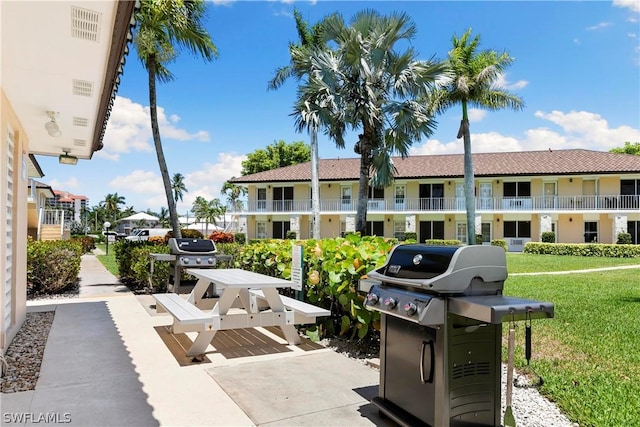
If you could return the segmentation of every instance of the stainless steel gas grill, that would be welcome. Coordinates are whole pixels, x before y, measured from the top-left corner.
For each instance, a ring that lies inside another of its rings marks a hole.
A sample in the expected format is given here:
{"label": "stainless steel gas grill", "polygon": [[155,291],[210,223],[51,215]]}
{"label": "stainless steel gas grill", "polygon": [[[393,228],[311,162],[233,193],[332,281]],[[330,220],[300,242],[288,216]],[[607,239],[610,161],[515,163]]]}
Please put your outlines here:
{"label": "stainless steel gas grill", "polygon": [[501,426],[501,355],[502,323],[553,317],[555,308],[552,303],[502,296],[502,290],[507,277],[506,258],[503,248],[488,246],[471,246],[457,247],[407,244],[396,246],[391,252],[385,265],[371,272],[360,283],[359,290],[367,292],[366,307],[381,312],[380,379],[379,394],[372,401],[382,412],[402,426]]}
{"label": "stainless steel gas grill", "polygon": [[183,270],[187,268],[214,268],[219,261],[230,261],[233,257],[226,255],[218,254],[215,244],[212,240],[208,239],[176,238],[169,238],[168,243],[170,250],[170,254],[150,254],[152,261],[169,261],[169,274],[167,288],[169,292],[181,293],[190,289],[195,284],[195,280],[186,283],[182,280]]}

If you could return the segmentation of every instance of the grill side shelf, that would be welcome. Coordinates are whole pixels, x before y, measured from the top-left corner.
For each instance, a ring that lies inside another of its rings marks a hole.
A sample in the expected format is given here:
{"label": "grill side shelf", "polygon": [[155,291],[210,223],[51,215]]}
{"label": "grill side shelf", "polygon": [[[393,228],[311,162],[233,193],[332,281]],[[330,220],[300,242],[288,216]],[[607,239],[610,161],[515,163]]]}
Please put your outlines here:
{"label": "grill side shelf", "polygon": [[542,319],[554,317],[554,306],[552,302],[547,302],[503,296],[504,295],[497,295],[493,296],[478,296],[456,297],[449,299],[449,312],[469,318],[492,324],[498,324],[512,320],[516,321],[529,319]]}

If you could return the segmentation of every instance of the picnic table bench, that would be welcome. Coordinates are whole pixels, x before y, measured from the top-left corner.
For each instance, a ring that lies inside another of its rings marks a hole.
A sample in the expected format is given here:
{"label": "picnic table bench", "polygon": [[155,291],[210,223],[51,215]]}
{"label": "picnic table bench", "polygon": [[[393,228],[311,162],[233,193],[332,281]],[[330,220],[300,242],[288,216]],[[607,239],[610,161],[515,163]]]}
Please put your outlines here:
{"label": "picnic table bench", "polygon": [[[218,330],[266,326],[279,326],[289,344],[299,344],[301,341],[294,324],[302,324],[315,323],[316,317],[330,315],[330,311],[279,294],[277,288],[292,287],[292,282],[240,269],[187,269],[186,272],[196,277],[198,281],[187,300],[174,293],[154,294],[159,312],[166,311],[173,316],[172,333],[197,332],[198,336],[187,352],[187,356],[198,356],[203,354]],[[202,310],[197,306],[201,304],[203,295],[211,283],[224,290],[212,310]],[[230,308],[239,300],[242,310],[229,313]]]}

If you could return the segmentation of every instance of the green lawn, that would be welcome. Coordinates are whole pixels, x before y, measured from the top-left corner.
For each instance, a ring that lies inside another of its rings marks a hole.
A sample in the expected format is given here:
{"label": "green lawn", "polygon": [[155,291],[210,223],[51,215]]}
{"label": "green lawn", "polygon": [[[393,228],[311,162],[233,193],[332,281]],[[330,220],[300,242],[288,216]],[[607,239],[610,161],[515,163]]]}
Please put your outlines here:
{"label": "green lawn", "polygon": [[[556,318],[533,321],[533,355],[530,368],[526,368],[523,354],[524,324],[520,323],[517,330],[518,340],[517,365],[524,370],[529,370],[542,378],[544,382],[540,390],[546,396],[555,402],[571,420],[583,426],[640,426],[640,281],[638,277],[640,269],[632,269],[579,274],[526,276],[512,276],[506,281],[504,291],[506,295],[554,302]],[[546,255],[526,257],[533,263],[547,264]],[[566,264],[559,260],[556,270],[568,270],[567,265],[574,265],[576,261],[569,259]]]}

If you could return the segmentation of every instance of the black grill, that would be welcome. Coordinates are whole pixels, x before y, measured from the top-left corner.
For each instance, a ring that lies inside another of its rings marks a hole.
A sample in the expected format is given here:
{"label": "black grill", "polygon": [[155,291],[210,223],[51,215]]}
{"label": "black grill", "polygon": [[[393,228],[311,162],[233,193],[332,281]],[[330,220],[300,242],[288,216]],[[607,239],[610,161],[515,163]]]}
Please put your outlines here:
{"label": "black grill", "polygon": [[507,278],[506,255],[502,248],[490,246],[440,246],[408,244],[396,246],[391,252],[385,265],[371,272],[360,283],[359,290],[367,292],[365,306],[381,313],[380,379],[379,394],[372,401],[379,409],[399,424],[407,426],[423,425],[434,426],[499,426],[501,416],[500,410],[501,400],[500,381],[502,321],[553,317],[553,304],[502,296],[504,282]]}

